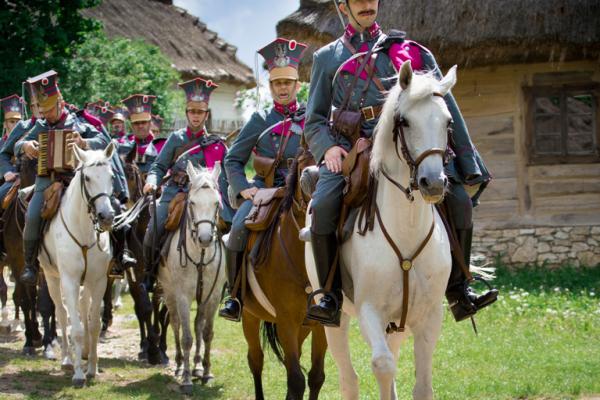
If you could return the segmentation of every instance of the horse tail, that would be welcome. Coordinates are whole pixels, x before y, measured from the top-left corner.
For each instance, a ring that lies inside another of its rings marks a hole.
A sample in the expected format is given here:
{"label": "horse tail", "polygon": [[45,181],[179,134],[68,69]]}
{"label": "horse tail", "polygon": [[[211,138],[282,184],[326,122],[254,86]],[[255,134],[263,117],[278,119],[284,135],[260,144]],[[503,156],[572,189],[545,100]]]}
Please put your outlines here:
{"label": "horse tail", "polygon": [[263,338],[263,349],[266,342],[268,343],[271,349],[277,358],[280,363],[284,364],[283,350],[277,334],[277,326],[276,324],[264,321],[261,326],[261,330]]}

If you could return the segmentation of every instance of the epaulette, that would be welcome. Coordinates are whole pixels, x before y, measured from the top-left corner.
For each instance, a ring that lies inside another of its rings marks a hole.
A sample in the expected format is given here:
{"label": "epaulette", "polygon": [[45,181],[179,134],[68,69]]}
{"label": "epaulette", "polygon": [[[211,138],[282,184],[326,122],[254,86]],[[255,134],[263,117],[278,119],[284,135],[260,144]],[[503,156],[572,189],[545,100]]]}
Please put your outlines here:
{"label": "epaulette", "polygon": [[154,145],[166,142],[167,139],[162,137],[161,138],[157,138],[152,140],[152,142]]}
{"label": "epaulette", "polygon": [[298,108],[297,110],[291,118],[293,122],[297,122],[298,123],[304,120],[306,115],[306,106],[303,104],[301,104]]}
{"label": "epaulette", "polygon": [[377,44],[377,51],[388,51],[390,47],[394,44],[399,44],[403,43],[406,39],[406,32],[398,30],[391,30],[385,35],[384,39]]}
{"label": "epaulette", "polygon": [[203,136],[204,140],[202,141],[202,145],[205,146],[217,143],[224,143],[224,140],[219,136],[215,134],[210,134]]}

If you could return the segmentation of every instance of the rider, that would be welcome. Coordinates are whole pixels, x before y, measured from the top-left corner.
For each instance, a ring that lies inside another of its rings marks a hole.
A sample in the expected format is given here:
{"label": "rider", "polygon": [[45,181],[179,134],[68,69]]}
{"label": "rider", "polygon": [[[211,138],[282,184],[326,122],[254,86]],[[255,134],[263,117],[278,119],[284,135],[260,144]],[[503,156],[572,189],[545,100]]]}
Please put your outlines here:
{"label": "rider", "polygon": [[156,136],[160,135],[162,127],[164,120],[160,115],[154,114],[152,115],[151,126],[151,132]]}
{"label": "rider", "polygon": [[128,114],[127,109],[120,107],[112,107],[109,111],[109,116],[108,121],[111,127],[111,138],[116,139],[119,144],[134,140],[134,135],[126,132],[126,121]]}
{"label": "rider", "polygon": [[[339,219],[345,181],[341,173],[342,161],[353,144],[343,136],[335,134],[330,125],[330,112],[347,104],[345,109],[361,112],[361,136],[370,137],[378,120],[385,94],[397,80],[398,72],[403,62],[410,60],[414,69],[420,71],[431,71],[440,78],[441,73],[431,52],[420,44],[406,39],[403,32],[391,31],[389,35],[384,34],[376,22],[380,0],[342,0],[339,9],[349,20],[342,37],[318,50],[314,55],[305,135],[315,159],[320,165],[320,176],[313,196],[311,238],[314,257],[320,282],[323,286],[335,261],[338,248],[336,229]],[[451,146],[456,156],[449,164],[446,171],[451,182],[446,200],[451,211],[451,218],[468,265],[473,225],[472,220],[472,209],[475,203],[465,190],[463,184],[476,189],[473,199],[477,199],[491,177],[470,138],[464,120],[452,95],[448,94],[445,99],[454,121]],[[498,292],[494,289],[480,296],[469,288],[465,274],[458,263],[454,262],[446,294],[453,314],[457,321],[465,319],[496,300]],[[338,325],[341,302],[341,280],[338,272],[333,282],[332,291],[325,294],[319,304],[309,306],[307,318],[329,325]],[[366,52],[374,48],[374,52],[366,67],[361,68],[363,57],[350,59],[355,52]],[[345,94],[357,73],[359,77],[350,95]]]}
{"label": "rider", "polygon": [[[14,146],[14,153],[18,156],[24,154],[31,159],[37,158],[39,149],[38,134],[51,130],[60,129],[72,130],[76,133],[71,142],[83,149],[90,149],[97,150],[104,149],[110,141],[108,136],[100,132],[90,125],[83,122],[73,114],[66,110],[62,95],[57,84],[57,73],[52,70],[28,80],[35,99],[38,105],[40,113],[43,119],[37,120],[35,126]],[[52,182],[51,177],[37,176],[33,196],[27,209],[26,220],[23,235],[23,243],[25,262],[25,268],[20,278],[23,283],[29,285],[36,285],[37,277],[39,266],[37,259],[41,234],[41,211],[44,200],[44,191]],[[74,173],[64,173],[63,176],[72,176]]]}
{"label": "rider", "polygon": [[301,57],[307,46],[296,41],[280,38],[258,51],[265,59],[269,72],[270,91],[275,105],[267,112],[259,111],[255,112],[236,138],[225,160],[225,167],[232,190],[232,201],[242,202],[234,217],[231,231],[226,244],[226,260],[228,283],[230,296],[219,313],[221,317],[234,321],[239,321],[241,316],[241,303],[237,293],[233,293],[235,281],[242,262],[248,236],[248,232],[244,222],[252,206],[252,200],[258,189],[267,187],[265,176],[256,175],[253,182],[249,182],[245,173],[245,167],[252,154],[273,160],[279,156],[281,160],[274,170],[273,186],[280,187],[285,185],[285,179],[288,173],[287,160],[294,158],[300,145],[304,122],[304,106],[298,104],[297,95],[300,88],[298,69]]}
{"label": "rider", "polygon": [[[218,162],[222,163],[227,152],[227,148],[224,141],[218,136],[207,132],[205,125],[210,113],[209,108],[210,94],[219,86],[210,80],[198,78],[179,84],[186,94],[186,107],[187,127],[173,132],[169,136],[159,156],[150,169],[143,190],[144,194],[155,193],[166,175],[170,171],[167,182],[164,186],[154,215],[149,223],[144,239],[144,259],[147,270],[147,290],[152,291],[156,274],[157,258],[165,232],[164,226],[168,215],[169,204],[179,192],[188,192],[188,180],[186,172],[186,166],[188,159],[196,166],[211,168]],[[219,187],[222,197],[220,216],[228,225],[231,221],[233,212],[226,197],[228,186],[225,173],[221,173],[219,180]]]}

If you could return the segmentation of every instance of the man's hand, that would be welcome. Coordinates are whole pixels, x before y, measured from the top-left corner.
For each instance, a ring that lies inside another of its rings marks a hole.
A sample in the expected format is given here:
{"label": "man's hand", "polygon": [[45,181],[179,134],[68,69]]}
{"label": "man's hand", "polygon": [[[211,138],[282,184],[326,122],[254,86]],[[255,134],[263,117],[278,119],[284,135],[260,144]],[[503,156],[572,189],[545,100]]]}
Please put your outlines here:
{"label": "man's hand", "polygon": [[143,188],[143,194],[146,195],[156,192],[157,188],[157,186],[151,183],[146,183],[144,187]]}
{"label": "man's hand", "polygon": [[30,140],[32,141],[27,141],[23,143],[22,149],[26,156],[30,159],[36,159],[38,156],[39,143],[34,140]]}
{"label": "man's hand", "polygon": [[11,182],[13,181],[17,178],[18,174],[14,172],[8,171],[10,172],[8,172],[4,174],[4,178],[5,182]]}
{"label": "man's hand", "polygon": [[342,170],[342,165],[343,157],[345,157],[349,154],[346,150],[339,146],[336,146],[329,148],[325,154],[324,159],[326,167],[333,173],[340,173]]}
{"label": "man's hand", "polygon": [[87,142],[86,140],[82,138],[80,134],[76,132],[74,132],[69,142],[68,141],[68,145],[76,145],[80,148],[84,150],[88,148]]}
{"label": "man's hand", "polygon": [[240,192],[240,194],[244,199],[248,200],[252,200],[256,193],[257,193],[258,189],[257,187],[251,187]]}

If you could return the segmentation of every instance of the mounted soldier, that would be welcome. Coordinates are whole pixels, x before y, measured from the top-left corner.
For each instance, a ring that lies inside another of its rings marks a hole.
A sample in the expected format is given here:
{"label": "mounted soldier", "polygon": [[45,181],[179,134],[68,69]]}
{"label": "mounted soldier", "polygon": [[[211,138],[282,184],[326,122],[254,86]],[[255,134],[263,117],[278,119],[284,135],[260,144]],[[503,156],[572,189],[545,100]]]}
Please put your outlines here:
{"label": "mounted soldier", "polygon": [[[320,174],[312,202],[311,242],[320,282],[324,288],[331,269],[338,260],[338,239],[336,233],[339,221],[345,182],[341,165],[357,138],[347,134],[360,125],[359,137],[370,138],[379,119],[385,95],[395,84],[400,68],[404,62],[410,61],[414,70],[425,72],[431,71],[439,80],[441,73],[432,53],[420,44],[405,38],[404,32],[396,31],[384,34],[376,22],[379,0],[343,0],[335,6],[350,20],[342,37],[320,49],[314,54],[305,135],[319,168]],[[467,274],[460,265],[469,265],[471,241],[473,227],[472,209],[491,177],[470,138],[464,120],[451,93],[444,97],[453,119],[453,132],[450,145],[453,156],[445,169],[450,181],[446,207],[451,211],[449,217],[465,259],[462,263],[455,256],[446,295],[455,319],[459,321],[474,315],[478,310],[494,302],[498,291],[494,289],[480,296],[468,287]],[[330,291],[324,294],[319,304],[308,305],[307,318],[329,325],[338,324],[342,299],[340,274],[338,267]]]}
{"label": "mounted soldier", "polygon": [[[76,145],[83,149],[90,149],[95,150],[104,149],[110,141],[108,136],[100,132],[92,126],[82,121],[74,114],[67,110],[57,82],[58,75],[53,70],[27,80],[30,86],[41,115],[43,119],[37,120],[34,127],[14,146],[14,153],[18,156],[25,155],[32,160],[38,158],[40,149],[39,134],[54,130],[71,130],[73,134],[67,145]],[[44,191],[55,181],[68,181],[73,175],[72,171],[45,176],[37,176],[33,196],[28,206],[25,226],[23,233],[24,240],[23,245],[25,260],[25,268],[20,278],[23,283],[29,285],[36,285],[39,266],[37,258],[40,247],[42,218],[41,213],[44,202]]]}
{"label": "mounted soldier", "polygon": [[[207,132],[205,125],[210,113],[209,106],[211,93],[219,87],[216,83],[198,77],[192,80],[179,84],[186,94],[186,107],[187,127],[173,132],[168,137],[161,152],[149,170],[143,190],[144,194],[152,194],[156,192],[169,172],[167,181],[163,188],[156,210],[148,226],[144,239],[144,260],[146,267],[150,270],[147,276],[147,290],[152,291],[158,263],[158,254],[165,235],[165,223],[167,219],[171,201],[184,201],[185,195],[178,196],[178,194],[188,192],[189,178],[186,171],[187,161],[191,161],[194,166],[198,167],[213,168],[216,162],[222,163],[227,153],[227,148],[223,140],[218,136]],[[233,212],[226,197],[227,191],[227,182],[226,177],[223,172],[219,178],[219,188],[222,195],[221,203],[220,216],[226,224],[230,224]]]}
{"label": "mounted soldier", "polygon": [[[241,204],[234,217],[231,231],[226,246],[226,256],[227,274],[230,297],[226,301],[223,308],[219,312],[219,316],[234,321],[239,321],[241,314],[241,304],[237,293],[233,293],[234,283],[241,266],[248,239],[249,232],[245,225],[245,221],[253,204],[253,199],[260,188],[283,187],[289,170],[287,160],[294,159],[300,146],[304,124],[305,107],[297,102],[297,94],[300,88],[298,69],[301,57],[307,46],[296,41],[279,38],[258,51],[265,59],[269,72],[269,87],[275,104],[270,110],[255,112],[236,138],[225,160],[225,167],[231,187],[230,195],[232,200]],[[247,180],[244,168],[253,154],[256,175],[251,183]]]}
{"label": "mounted soldier", "polygon": [[156,114],[152,114],[151,127],[151,132],[157,137],[160,135],[164,120],[162,117]]}
{"label": "mounted soldier", "polygon": [[120,144],[134,140],[134,134],[126,132],[126,121],[128,117],[128,110],[123,107],[112,107],[109,111],[109,116],[108,121],[110,125],[111,129],[110,130],[111,138],[115,139]]}

